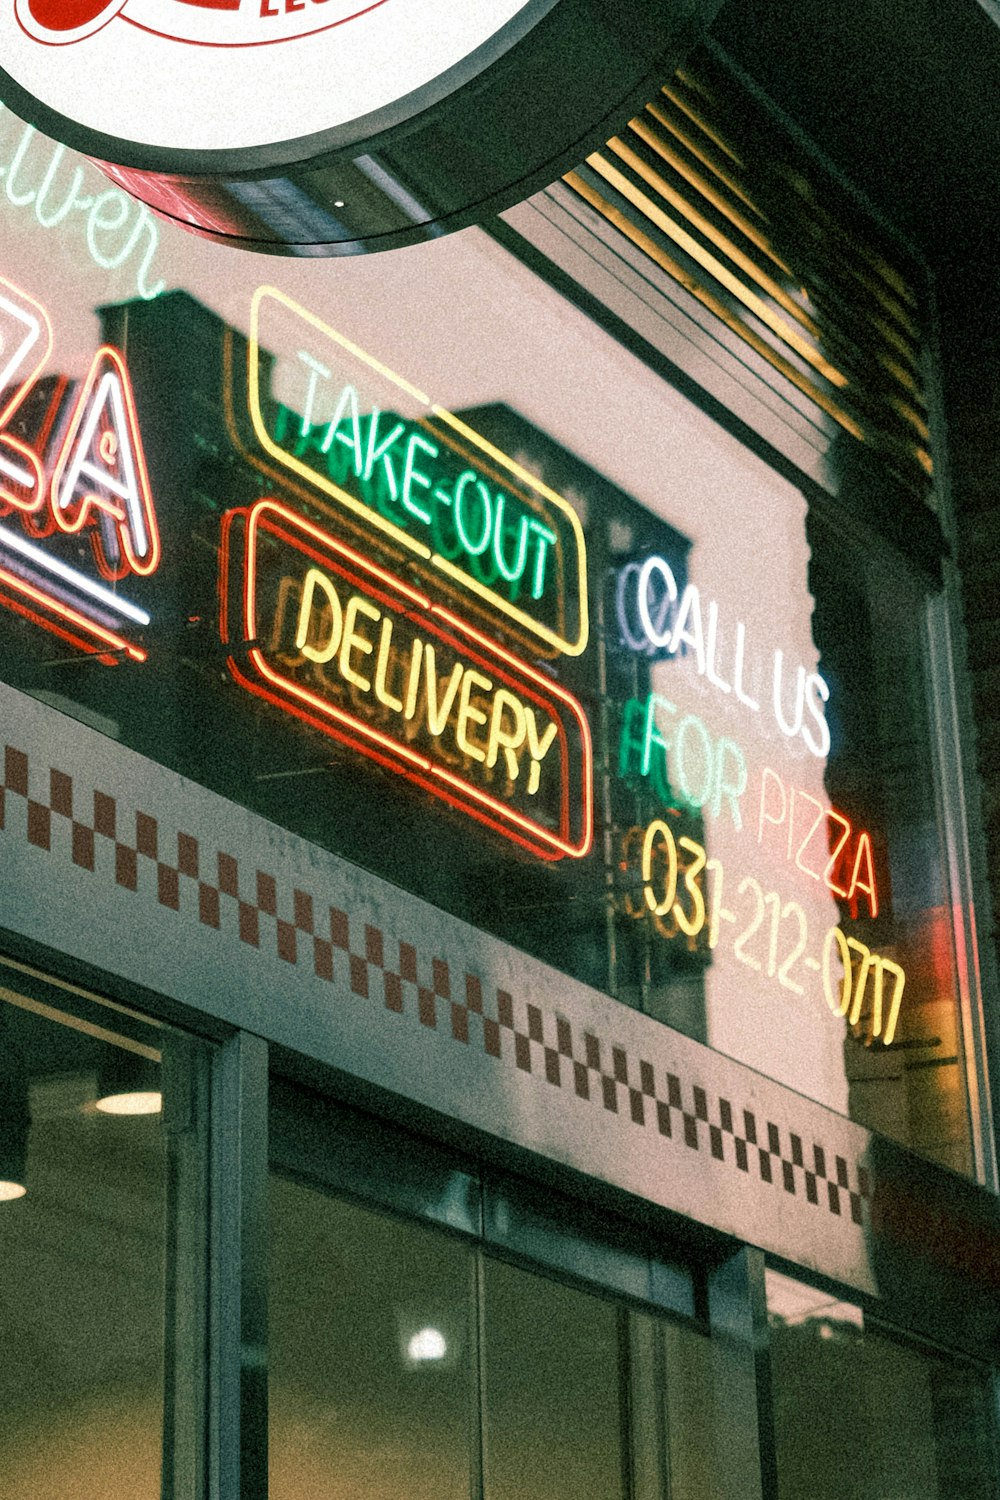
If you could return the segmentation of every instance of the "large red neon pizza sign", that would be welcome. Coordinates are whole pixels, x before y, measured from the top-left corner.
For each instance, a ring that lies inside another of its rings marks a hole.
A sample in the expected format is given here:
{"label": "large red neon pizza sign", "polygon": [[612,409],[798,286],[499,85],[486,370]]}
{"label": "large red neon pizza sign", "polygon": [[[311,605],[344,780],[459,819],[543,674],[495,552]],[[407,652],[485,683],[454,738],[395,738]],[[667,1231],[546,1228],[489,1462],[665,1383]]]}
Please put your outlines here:
{"label": "large red neon pizza sign", "polygon": [[[65,378],[54,382],[31,442],[23,440],[11,428],[33,394],[52,348],[52,328],[45,308],[28,293],[0,277],[0,603],[105,662],[146,660],[145,629],[151,623],[148,612],[118,585],[154,573],[160,561],[160,541],[129,375],[121,351],[103,345],[94,355],[87,374],[74,393]],[[89,557],[71,544],[73,537],[89,541]]]}

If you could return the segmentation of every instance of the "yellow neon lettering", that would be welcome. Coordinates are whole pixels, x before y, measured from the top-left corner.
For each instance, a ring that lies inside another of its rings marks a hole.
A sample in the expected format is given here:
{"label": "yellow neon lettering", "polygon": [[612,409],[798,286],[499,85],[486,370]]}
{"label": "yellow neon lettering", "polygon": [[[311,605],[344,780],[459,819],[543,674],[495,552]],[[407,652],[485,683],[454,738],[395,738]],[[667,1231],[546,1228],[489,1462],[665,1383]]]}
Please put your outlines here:
{"label": "yellow neon lettering", "polygon": [[431,458],[438,457],[439,448],[417,432],[412,432],[408,441],[405,455],[402,493],[402,504],[416,518],[429,525],[431,521],[430,512],[419,505],[413,495],[414,484],[423,489],[430,489],[432,482],[431,478],[415,467],[415,453],[418,448]]}
{"label": "yellow neon lettering", "polygon": [[[824,939],[823,956],[823,973],[824,991],[827,1002],[834,1015],[838,1017],[846,1016],[851,1003],[852,980],[851,957],[847,939],[839,928],[835,926],[829,929]],[[838,947],[842,968],[841,992],[839,1000],[835,998],[830,968],[833,946]]]}
{"label": "yellow neon lettering", "polygon": [[398,712],[403,708],[402,701],[389,693],[386,683],[386,679],[391,657],[391,645],[393,630],[393,623],[390,617],[383,617],[379,645],[374,684],[376,697],[385,706]]}
{"label": "yellow neon lettering", "polygon": [[901,966],[890,960],[881,960],[882,967],[894,975],[896,982],[883,1041],[885,1046],[889,1046],[893,1042],[905,984],[905,974]]}
{"label": "yellow neon lettering", "polygon": [[490,692],[493,685],[491,680],[471,668],[466,668],[462,682],[456,732],[457,743],[461,750],[477,761],[485,761],[487,752],[469,740],[467,730],[470,723],[487,724],[488,715],[470,701],[471,692],[477,687],[484,692]]}
{"label": "yellow neon lettering", "polygon": [[[505,689],[499,688],[494,697],[490,722],[486,760],[487,767],[491,769],[495,765],[500,749],[504,749],[509,779],[513,782],[518,776],[519,762],[516,752],[524,743],[527,732],[525,711],[519,699]],[[503,725],[504,710],[509,710],[513,718],[513,727],[505,731]]]}
{"label": "yellow neon lettering", "polygon": [[451,711],[463,672],[462,663],[456,663],[451,672],[443,697],[439,697],[439,682],[436,671],[436,655],[435,648],[428,644],[424,648],[425,673],[427,696],[427,714],[428,726],[432,735],[438,737],[444,732]]}
{"label": "yellow neon lettering", "polygon": [[423,651],[423,640],[416,636],[413,645],[404,711],[405,720],[412,720],[416,710]]}
{"label": "yellow neon lettering", "polygon": [[[647,827],[643,842],[642,855],[642,873],[646,905],[653,915],[657,917],[664,915],[674,903],[677,879],[677,849],[671,830],[663,820],[655,819]],[[663,898],[657,903],[651,884],[654,849],[656,839],[661,839],[667,850],[667,875],[665,882]]]}
{"label": "yellow neon lettering", "polygon": [[[330,661],[336,653],[340,644],[343,624],[343,613],[339,597],[331,581],[316,568],[310,568],[304,581],[295,642],[297,649],[311,661],[321,664]],[[315,594],[317,587],[321,590],[330,609],[331,615],[330,631],[325,646],[317,646],[309,643]]]}
{"label": "yellow neon lettering", "polygon": [[[872,965],[872,954],[866,945],[853,937],[848,937],[847,942],[849,948],[858,954],[861,960],[857,970],[853,993],[853,1002],[849,1017],[849,1025],[856,1025],[860,1017],[868,973]],[[881,968],[876,971],[875,998],[875,1035],[881,1030],[881,1009],[882,989]]]}
{"label": "yellow neon lettering", "polygon": [[356,631],[357,616],[362,615],[373,621],[381,619],[381,612],[369,602],[359,595],[353,595],[346,608],[343,635],[338,662],[340,671],[344,679],[366,692],[370,690],[371,683],[356,672],[349,663],[352,650],[357,649],[364,655],[370,655],[374,649],[373,642]]}
{"label": "yellow neon lettering", "polygon": [[692,938],[699,934],[705,922],[706,910],[703,892],[697,882],[697,878],[705,866],[707,857],[705,849],[701,845],[683,835],[679,841],[679,846],[693,856],[692,864],[683,871],[683,883],[691,901],[692,914],[690,919],[684,912],[679,900],[673,904],[673,915],[680,930]]}
{"label": "yellow neon lettering", "polygon": [[534,795],[537,791],[540,779],[540,765],[557,734],[557,725],[552,720],[539,740],[533,708],[525,705],[525,718],[529,751],[532,763],[530,767],[527,791],[529,795]]}

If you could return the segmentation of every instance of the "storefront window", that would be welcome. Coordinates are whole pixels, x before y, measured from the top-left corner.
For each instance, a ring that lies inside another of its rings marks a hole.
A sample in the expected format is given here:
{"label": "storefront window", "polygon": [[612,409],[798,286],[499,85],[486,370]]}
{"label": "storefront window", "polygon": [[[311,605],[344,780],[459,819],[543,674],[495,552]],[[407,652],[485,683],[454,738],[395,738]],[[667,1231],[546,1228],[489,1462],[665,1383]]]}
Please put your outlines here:
{"label": "storefront window", "polygon": [[[693,1269],[657,1259],[668,1247],[559,1199],[549,1220],[539,1216],[537,1196],[522,1182],[451,1174],[442,1150],[353,1114],[318,1108],[316,1097],[283,1093],[271,1111],[272,1149],[269,1208],[269,1459],[271,1500],[380,1500],[395,1496],[563,1500],[745,1500],[745,1474],[736,1458],[747,1438],[733,1412],[747,1409],[739,1352],[695,1316],[665,1310],[692,1300]],[[623,1283],[656,1289],[663,1302],[644,1304],[621,1295]],[[334,1186],[341,1180],[350,1185],[351,1200]],[[406,1202],[408,1214],[387,1209]]]}
{"label": "storefront window", "polygon": [[109,1493],[159,1500],[174,1466],[199,1445],[190,1425],[199,1421],[205,1392],[198,1384],[198,1321],[186,1324],[191,1344],[178,1349],[171,1313],[189,1317],[203,1292],[191,1279],[191,1239],[198,1234],[202,1145],[186,1084],[188,1055],[175,1035],[118,1013],[76,1004],[72,1014],[55,1008],[59,997],[17,968],[3,967],[0,1006],[0,1399],[0,1487],[7,1500],[104,1500]]}
{"label": "storefront window", "polygon": [[992,1455],[990,1386],[985,1372],[900,1338],[856,1307],[771,1271],[767,1274],[779,1500],[889,1500],[984,1500],[996,1493],[995,1461]]}
{"label": "storefront window", "polygon": [[0,325],[10,334],[0,417],[0,625],[7,681],[577,978],[962,1171],[972,1171],[962,1022],[944,861],[923,656],[927,585],[883,543],[814,502],[479,230],[388,255],[327,264],[230,257],[219,275],[219,248],[167,229],[73,157],[0,110]]}

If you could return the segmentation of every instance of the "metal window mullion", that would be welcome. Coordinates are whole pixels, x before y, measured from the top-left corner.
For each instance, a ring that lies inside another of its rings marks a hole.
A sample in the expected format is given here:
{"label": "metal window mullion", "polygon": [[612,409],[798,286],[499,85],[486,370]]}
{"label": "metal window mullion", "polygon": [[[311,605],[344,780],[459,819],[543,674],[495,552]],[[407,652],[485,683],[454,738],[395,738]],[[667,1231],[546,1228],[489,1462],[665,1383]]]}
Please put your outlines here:
{"label": "metal window mullion", "polygon": [[268,1048],[263,1039],[240,1032],[218,1049],[213,1062],[211,1114],[211,1211],[209,1476],[209,1500],[266,1500],[268,1476],[267,1339],[267,1187],[268,1171],[267,1086]]}
{"label": "metal window mullion", "polygon": [[713,1401],[717,1407],[713,1429],[728,1436],[719,1471],[726,1500],[778,1500],[777,1463],[774,1426],[764,1264],[764,1252],[745,1246],[708,1271],[708,1305],[713,1357]]}

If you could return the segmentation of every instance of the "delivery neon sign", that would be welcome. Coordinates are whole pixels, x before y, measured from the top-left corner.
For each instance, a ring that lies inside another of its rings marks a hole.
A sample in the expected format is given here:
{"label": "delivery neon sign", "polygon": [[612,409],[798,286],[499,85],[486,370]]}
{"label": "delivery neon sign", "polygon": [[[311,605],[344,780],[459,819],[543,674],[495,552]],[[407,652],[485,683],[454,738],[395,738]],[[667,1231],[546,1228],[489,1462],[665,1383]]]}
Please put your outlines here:
{"label": "delivery neon sign", "polygon": [[[72,644],[110,663],[119,659],[146,660],[143,630],[150,622],[149,613],[117,587],[125,580],[150,576],[160,563],[160,542],[129,375],[121,352],[109,346],[99,348],[67,414],[62,410],[69,382],[56,381],[43,419],[32,441],[23,440],[12,428],[35,389],[52,347],[52,330],[45,308],[26,292],[0,277],[0,562],[0,603]],[[50,470],[47,444],[53,432],[61,434]],[[75,537],[89,542],[90,567],[81,558]]]}
{"label": "delivery neon sign", "polygon": [[265,499],[224,519],[221,633],[230,650],[230,669],[245,688],[410,780],[544,858],[582,857],[592,841],[592,763],[589,727],[583,710],[570,694],[439,604],[275,500]]}

